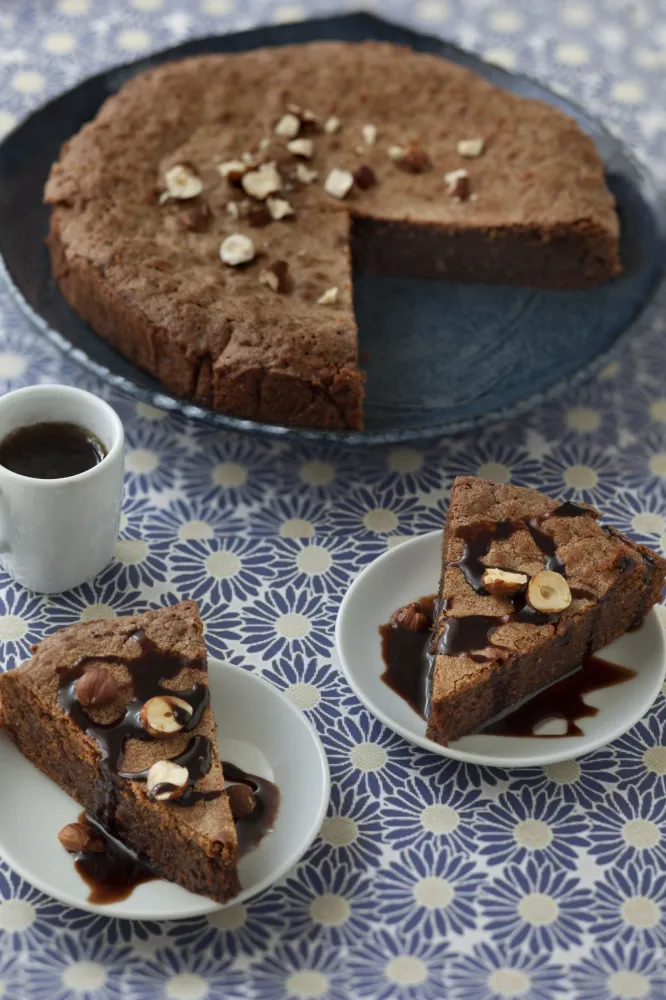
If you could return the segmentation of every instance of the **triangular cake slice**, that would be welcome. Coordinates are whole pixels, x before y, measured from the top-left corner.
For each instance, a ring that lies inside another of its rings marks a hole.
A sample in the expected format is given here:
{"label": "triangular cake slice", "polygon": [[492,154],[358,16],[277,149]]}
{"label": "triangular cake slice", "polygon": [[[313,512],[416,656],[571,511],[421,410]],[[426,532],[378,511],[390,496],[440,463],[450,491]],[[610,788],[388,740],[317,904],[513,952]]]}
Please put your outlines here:
{"label": "triangular cake slice", "polygon": [[83,806],[90,816],[138,854],[147,857],[160,874],[190,890],[223,902],[239,890],[236,866],[237,845],[236,832],[218,754],[213,713],[209,703],[206,650],[196,602],[187,601],[162,609],[128,617],[75,624],[45,639],[34,648],[33,658],[16,669],[0,676],[0,714],[9,734],[24,755]]}
{"label": "triangular cake slice", "polygon": [[471,477],[458,477],[453,484],[444,536],[442,574],[437,615],[433,626],[433,662],[427,735],[443,745],[475,730],[515,703],[574,669],[587,653],[600,649],[638,625],[659,596],[664,582],[666,560],[597,521],[600,515],[591,507],[556,501],[532,489],[498,484]]}

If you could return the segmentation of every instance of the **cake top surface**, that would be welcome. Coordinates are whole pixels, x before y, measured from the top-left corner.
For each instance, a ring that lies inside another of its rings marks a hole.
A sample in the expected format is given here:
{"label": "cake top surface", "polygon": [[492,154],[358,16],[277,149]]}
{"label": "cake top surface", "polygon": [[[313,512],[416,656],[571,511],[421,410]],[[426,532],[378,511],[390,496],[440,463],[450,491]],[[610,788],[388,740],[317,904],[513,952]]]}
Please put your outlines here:
{"label": "cake top surface", "polygon": [[[503,91],[468,70],[438,57],[383,43],[324,42],[224,55],[211,55],[167,63],[131,79],[66,146],[47,183],[46,200],[57,208],[61,239],[70,255],[86,258],[125,299],[140,307],[151,321],[168,329],[190,355],[210,354],[216,364],[257,361],[289,371],[318,369],[325,373],[356,363],[356,345],[349,274],[348,215],[459,227],[530,227],[595,226],[617,235],[618,223],[595,146],[570,118],[550,106]],[[219,167],[253,156],[252,171],[273,163],[281,184],[273,194],[294,214],[257,226],[257,214],[265,216],[268,201],[250,197],[237,178],[232,185]],[[163,198],[168,170],[183,165],[201,185],[201,193],[192,199]],[[354,174],[369,168],[377,182],[368,188],[355,184],[341,200],[326,192],[325,183],[334,169]],[[221,263],[220,244],[231,234],[251,239],[256,257],[242,267]],[[300,120],[295,141],[307,143],[297,151],[275,128],[291,108],[316,114],[317,125]],[[414,147],[426,154],[430,168],[413,174],[389,154]],[[462,169],[468,172],[471,195],[465,201],[449,195],[444,175]],[[276,290],[260,275],[280,261],[288,264],[289,295]],[[482,140],[481,155],[462,156],[459,141]],[[337,288],[337,302],[317,304],[330,288]],[[341,123],[337,131],[326,130],[332,119]]]}
{"label": "cake top surface", "polygon": [[[503,659],[510,652],[525,652],[542,642],[565,633],[572,618],[601,601],[622,576],[646,560],[645,554],[623,537],[598,523],[599,514],[593,507],[556,501],[532,489],[499,484],[471,477],[458,477],[453,484],[445,534],[443,582],[441,592],[445,605],[437,621],[436,632],[441,635],[449,620],[484,616],[498,621],[492,632],[492,642],[471,649],[468,656],[455,656],[459,670],[473,672],[478,669],[477,660]],[[535,613],[524,596],[529,582],[545,570],[564,576],[570,592],[569,604],[555,614]],[[486,566],[522,575],[524,582],[513,604],[510,598],[488,592],[481,579]]]}
{"label": "cake top surface", "polygon": [[[128,781],[123,775],[145,772],[158,761],[183,758],[184,767],[189,749],[210,760],[210,767],[199,777],[196,767],[190,771],[191,787],[182,801],[188,808],[173,808],[168,801],[157,801],[149,795],[145,778],[131,781],[134,794],[144,797],[163,821],[195,831],[201,836],[233,846],[237,841],[217,749],[214,717],[208,702],[207,667],[203,628],[195,601],[187,601],[155,611],[109,620],[104,619],[75,624],[44,639],[35,647],[33,658],[17,669],[16,677],[51,715],[61,712],[71,718],[70,738],[80,741],[82,754],[96,756],[100,765],[100,782]],[[148,700],[172,694],[191,706],[192,712],[182,730],[151,737],[137,713]],[[78,685],[101,668],[111,688],[100,701],[83,698]]]}

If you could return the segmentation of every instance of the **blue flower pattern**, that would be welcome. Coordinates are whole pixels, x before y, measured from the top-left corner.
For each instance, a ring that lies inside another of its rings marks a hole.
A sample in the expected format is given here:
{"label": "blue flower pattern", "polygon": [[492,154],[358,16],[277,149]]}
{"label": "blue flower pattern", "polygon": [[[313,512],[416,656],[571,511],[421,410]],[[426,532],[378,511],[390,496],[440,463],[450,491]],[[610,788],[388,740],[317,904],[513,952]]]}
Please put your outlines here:
{"label": "blue flower pattern", "polygon": [[[663,290],[644,329],[593,379],[519,420],[440,443],[360,452],[338,446],[288,444],[226,434],[128,399],[62,357],[28,325],[5,288],[0,288],[0,392],[43,381],[76,383],[109,400],[126,424],[128,456],[125,501],[116,560],[98,579],[65,594],[40,597],[25,592],[0,573],[0,670],[16,667],[44,635],[81,620],[135,613],[191,596],[199,600],[210,654],[261,674],[289,696],[317,727],[329,758],[333,783],[328,812],[316,841],[294,872],[255,900],[192,921],[126,921],[65,907],[45,896],[0,861],[0,995],[6,1000],[163,1000],[174,998],[370,1000],[624,1000],[664,1000],[666,992],[666,698],[661,696],[642,720],[612,745],[577,761],[516,771],[460,764],[412,747],[371,717],[351,694],[334,661],[332,635],[338,604],[358,570],[407,535],[441,529],[450,483],[458,473],[479,474],[602,506],[607,521],[646,545],[666,549],[666,406]],[[658,0],[630,5],[608,1],[554,5],[547,18],[528,0],[418,3],[386,0],[381,12],[550,81],[601,115],[652,165],[666,162],[666,117],[657,96],[665,17]],[[289,5],[272,0],[203,0],[195,6],[172,0],[134,0],[111,6],[97,0],[60,0],[52,5],[8,4],[0,14],[0,132],[41,102],[100,68],[196,36],[331,10],[322,0]]]}

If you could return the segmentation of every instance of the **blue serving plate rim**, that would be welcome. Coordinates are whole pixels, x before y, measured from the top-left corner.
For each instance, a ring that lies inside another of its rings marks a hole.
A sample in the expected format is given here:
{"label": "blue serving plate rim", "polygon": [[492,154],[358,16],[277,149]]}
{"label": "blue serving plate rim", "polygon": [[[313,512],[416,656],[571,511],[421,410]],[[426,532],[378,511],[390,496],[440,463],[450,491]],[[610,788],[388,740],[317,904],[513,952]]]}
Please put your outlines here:
{"label": "blue serving plate rim", "polygon": [[[419,426],[381,431],[335,431],[288,427],[243,419],[204,408],[161,390],[139,384],[94,360],[51,325],[28,302],[14,281],[4,256],[0,253],[0,275],[20,308],[43,335],[67,357],[114,388],[139,401],[218,428],[290,441],[341,444],[354,447],[378,446],[444,439],[521,416],[587,380],[613,360],[629,338],[645,321],[662,283],[656,280],[633,318],[610,346],[576,370],[547,387],[526,395],[509,406],[495,408],[468,418],[447,421],[440,426]],[[220,51],[215,42],[225,42],[224,51],[247,51],[253,48],[305,43],[317,40],[337,40],[347,24],[365,27],[368,40],[383,40],[380,29],[404,34],[404,44],[417,38],[429,43],[443,59],[454,54],[456,63],[477,71],[483,65],[486,77],[499,87],[508,80],[522,81],[538,90],[550,103],[595,125],[597,139],[601,138],[639,174],[652,203],[662,209],[655,217],[662,264],[666,269],[666,210],[654,177],[632,152],[597,119],[574,101],[563,97],[529,75],[507,71],[446,40],[420,32],[370,13],[359,12],[268,26],[275,40],[254,43],[253,39],[267,30],[267,25],[225,35],[209,35],[193,38],[138,59],[114,65],[88,77],[37,107],[3,138],[0,148],[60,100],[112,75],[121,77],[122,83],[150,66],[188,56],[191,52]]]}

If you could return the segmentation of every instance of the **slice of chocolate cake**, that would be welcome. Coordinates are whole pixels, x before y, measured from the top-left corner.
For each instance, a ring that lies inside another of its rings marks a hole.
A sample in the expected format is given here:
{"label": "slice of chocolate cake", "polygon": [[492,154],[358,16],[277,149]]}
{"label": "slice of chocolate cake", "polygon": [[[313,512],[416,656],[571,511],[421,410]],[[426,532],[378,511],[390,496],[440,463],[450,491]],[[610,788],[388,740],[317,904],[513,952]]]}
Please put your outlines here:
{"label": "slice of chocolate cake", "polygon": [[138,854],[147,858],[160,874],[190,890],[223,902],[240,891],[236,867],[237,837],[218,752],[207,679],[207,665],[202,623],[195,602],[189,601],[135,616],[78,623],[47,638],[35,647],[33,658],[17,669],[0,675],[0,715],[9,735],[24,755],[78,802],[94,820]]}
{"label": "slice of chocolate cake", "polygon": [[587,653],[600,649],[638,625],[659,597],[666,571],[666,560],[599,522],[595,508],[558,502],[532,489],[497,484],[472,477],[458,477],[453,484],[444,537],[439,610],[433,626],[433,671],[427,734],[443,745],[477,729],[515,703],[574,669]]}

